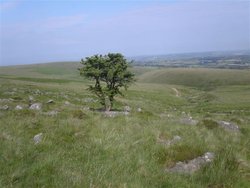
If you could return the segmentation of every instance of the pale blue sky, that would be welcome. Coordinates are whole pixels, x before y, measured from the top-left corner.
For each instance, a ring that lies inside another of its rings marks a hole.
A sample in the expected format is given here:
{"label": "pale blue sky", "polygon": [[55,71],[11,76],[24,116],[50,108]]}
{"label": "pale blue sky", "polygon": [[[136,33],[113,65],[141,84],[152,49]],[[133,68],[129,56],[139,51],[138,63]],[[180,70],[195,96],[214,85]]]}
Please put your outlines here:
{"label": "pale blue sky", "polygon": [[37,63],[56,61],[79,60],[84,57],[96,54],[104,54],[110,52],[120,52],[127,56],[162,54],[189,52],[216,51],[239,50],[250,50],[250,1],[232,0],[201,0],[197,1],[191,0],[152,1],[148,0],[132,1],[118,0],[108,1],[102,0],[97,1],[51,0],[0,0],[0,65],[22,64]]}

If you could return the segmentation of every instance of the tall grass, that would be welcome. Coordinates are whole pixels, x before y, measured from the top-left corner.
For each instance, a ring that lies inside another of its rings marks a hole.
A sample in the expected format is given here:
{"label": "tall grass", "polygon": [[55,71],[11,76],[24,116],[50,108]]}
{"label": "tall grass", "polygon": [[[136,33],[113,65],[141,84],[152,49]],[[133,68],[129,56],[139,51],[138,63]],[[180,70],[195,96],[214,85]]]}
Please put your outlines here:
{"label": "tall grass", "polygon": [[[249,187],[249,168],[250,154],[249,150],[250,136],[250,121],[248,113],[250,104],[247,86],[225,86],[206,92],[180,85],[154,84],[138,83],[127,91],[125,98],[118,97],[115,106],[116,110],[123,110],[124,106],[129,105],[132,109],[128,116],[119,116],[112,118],[105,117],[98,109],[102,106],[94,102],[87,102],[83,100],[93,96],[84,89],[87,83],[68,83],[60,84],[53,82],[30,82],[30,80],[14,80],[0,78],[0,99],[7,99],[11,98],[15,100],[5,103],[11,108],[6,111],[0,111],[0,169],[0,187],[198,187]],[[189,175],[165,172],[166,168],[173,166],[178,161],[187,161],[202,155],[208,151],[216,153],[214,161],[193,174]],[[241,132],[237,134],[212,125],[215,120],[228,120],[239,124]],[[177,135],[183,139],[168,147],[157,142],[159,135],[167,140]],[[27,109],[29,102],[28,95],[34,96],[34,102],[39,102],[43,105],[41,111],[34,111]],[[201,122],[198,126],[185,125],[181,123],[180,119],[188,115]],[[38,144],[34,144],[33,137],[39,133],[43,133],[42,141]],[[182,93],[181,97],[176,97],[171,87],[175,87]],[[56,116],[49,116],[44,113],[53,110],[59,111]],[[13,110],[17,104],[25,106],[24,110]],[[45,103],[50,99],[54,99],[54,103],[50,104]],[[70,105],[65,105],[65,101],[69,101]],[[141,108],[142,112],[138,112],[137,108]],[[0,105],[5,105],[2,101]]]}

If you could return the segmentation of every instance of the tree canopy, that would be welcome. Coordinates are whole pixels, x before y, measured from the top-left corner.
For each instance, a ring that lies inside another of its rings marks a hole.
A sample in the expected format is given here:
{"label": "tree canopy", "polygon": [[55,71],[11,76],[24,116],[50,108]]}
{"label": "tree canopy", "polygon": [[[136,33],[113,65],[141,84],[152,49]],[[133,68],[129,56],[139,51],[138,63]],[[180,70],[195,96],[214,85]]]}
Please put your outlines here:
{"label": "tree canopy", "polygon": [[110,110],[112,106],[114,101],[114,97],[118,94],[123,95],[120,89],[123,88],[127,89],[129,85],[135,81],[134,74],[127,69],[131,66],[131,63],[126,60],[122,54],[118,53],[110,53],[106,55],[96,55],[82,59],[80,63],[84,66],[79,69],[80,75],[91,80],[95,81],[94,85],[89,86],[89,90],[93,92],[99,99],[101,104],[105,106],[106,110]]}

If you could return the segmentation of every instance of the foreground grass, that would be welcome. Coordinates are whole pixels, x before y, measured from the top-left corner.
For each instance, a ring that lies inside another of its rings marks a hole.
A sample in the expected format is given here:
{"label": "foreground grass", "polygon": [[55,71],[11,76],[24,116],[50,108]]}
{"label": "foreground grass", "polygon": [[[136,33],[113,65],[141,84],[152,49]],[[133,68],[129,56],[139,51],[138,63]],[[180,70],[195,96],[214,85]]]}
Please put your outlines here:
{"label": "foreground grass", "polygon": [[[0,149],[1,153],[0,166],[0,187],[198,187],[249,187],[250,170],[249,166],[250,160],[250,118],[250,85],[239,85],[218,87],[208,92],[194,88],[178,85],[154,84],[137,83],[127,93],[126,99],[118,97],[114,109],[123,110],[124,105],[129,105],[132,109],[129,116],[120,116],[113,118],[104,117],[102,113],[95,110],[89,110],[85,107],[96,109],[101,108],[97,102],[89,102],[88,98],[92,97],[80,83],[37,82],[26,80],[0,79],[1,87],[0,98],[11,98],[15,100],[5,103],[11,108],[6,111],[0,111]],[[191,175],[176,174],[164,172],[165,168],[173,166],[176,162],[190,160],[208,151],[214,152],[216,156],[214,162]],[[230,132],[218,127],[211,128],[204,123],[204,119],[233,121],[240,126],[241,133]],[[14,109],[16,105],[29,106],[28,96],[33,96],[35,101],[43,104],[42,111],[22,110],[18,111]],[[157,138],[170,139],[177,134],[183,139],[174,145],[167,147],[157,142]],[[184,125],[179,120],[187,115],[192,117],[200,122],[197,126]],[[43,133],[42,142],[36,145],[33,141],[33,136],[39,133]],[[47,116],[44,112],[55,110],[59,112],[57,116]],[[181,97],[177,97],[172,89],[173,87],[178,89],[181,93]],[[45,104],[49,99],[53,99],[55,103]],[[65,101],[69,101],[71,105],[64,105]],[[138,107],[142,108],[142,112],[137,112]]]}

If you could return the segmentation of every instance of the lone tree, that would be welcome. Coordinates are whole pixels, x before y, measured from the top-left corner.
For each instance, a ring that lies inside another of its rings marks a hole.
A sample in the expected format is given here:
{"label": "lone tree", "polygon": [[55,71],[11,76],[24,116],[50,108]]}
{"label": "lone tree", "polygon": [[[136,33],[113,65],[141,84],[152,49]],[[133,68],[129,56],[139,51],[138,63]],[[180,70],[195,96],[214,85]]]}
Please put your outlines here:
{"label": "lone tree", "polygon": [[95,80],[95,85],[87,88],[92,92],[98,97],[101,104],[105,107],[106,111],[109,111],[112,107],[114,101],[114,97],[118,94],[123,95],[120,88],[125,88],[125,91],[131,83],[134,82],[134,74],[129,71],[128,69],[131,63],[126,60],[122,54],[118,53],[110,53],[107,55],[96,55],[82,59],[80,63],[84,66],[79,69],[80,75],[91,80]]}

